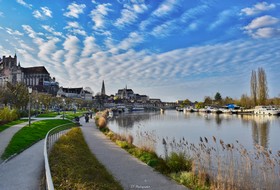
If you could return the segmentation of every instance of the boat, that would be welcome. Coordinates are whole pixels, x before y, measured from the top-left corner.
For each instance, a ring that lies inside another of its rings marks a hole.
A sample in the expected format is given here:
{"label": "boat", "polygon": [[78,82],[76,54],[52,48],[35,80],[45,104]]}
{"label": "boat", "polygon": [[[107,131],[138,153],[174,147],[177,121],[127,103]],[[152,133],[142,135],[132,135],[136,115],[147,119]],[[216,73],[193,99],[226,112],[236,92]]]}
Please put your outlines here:
{"label": "boat", "polygon": [[130,110],[133,111],[144,111],[144,108],[142,107],[134,107]]}
{"label": "boat", "polygon": [[272,106],[256,106],[254,110],[254,114],[257,115],[280,115],[280,110]]}

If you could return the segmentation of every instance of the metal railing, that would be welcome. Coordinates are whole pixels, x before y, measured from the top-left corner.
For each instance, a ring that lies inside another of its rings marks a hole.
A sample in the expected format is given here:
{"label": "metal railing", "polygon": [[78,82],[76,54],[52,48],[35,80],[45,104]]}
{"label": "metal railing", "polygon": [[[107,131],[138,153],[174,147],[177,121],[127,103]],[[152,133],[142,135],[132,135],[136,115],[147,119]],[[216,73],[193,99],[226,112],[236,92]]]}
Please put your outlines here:
{"label": "metal railing", "polygon": [[[52,147],[57,140],[64,134],[67,132],[67,129],[71,128],[70,125],[72,126],[74,124],[72,123],[68,123],[56,127],[50,130],[47,134],[45,138],[44,145],[44,152],[45,170],[46,190],[54,190],[54,187],[51,174],[48,157],[49,152],[50,152]],[[68,128],[67,126],[68,124]]]}

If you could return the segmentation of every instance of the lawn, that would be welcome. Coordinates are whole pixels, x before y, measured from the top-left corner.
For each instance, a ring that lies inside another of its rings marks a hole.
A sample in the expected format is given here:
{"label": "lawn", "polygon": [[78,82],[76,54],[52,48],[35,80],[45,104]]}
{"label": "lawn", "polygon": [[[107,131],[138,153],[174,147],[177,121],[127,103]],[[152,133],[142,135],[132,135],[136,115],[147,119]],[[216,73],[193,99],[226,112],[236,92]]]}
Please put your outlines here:
{"label": "lawn", "polygon": [[19,120],[13,121],[3,125],[0,125],[0,132],[1,132],[10,127],[14,125],[15,125],[28,121],[27,119],[22,119],[24,120]]}
{"label": "lawn", "polygon": [[95,157],[91,152],[84,139],[80,128],[74,128],[65,135],[60,138],[54,146],[50,154],[49,159],[51,169],[52,177],[54,184],[55,189],[75,189],[84,190],[88,189],[103,190],[116,190],[123,189],[118,182],[115,181],[111,174],[109,174],[104,166],[98,162],[98,161]]}
{"label": "lawn", "polygon": [[35,143],[39,141],[44,138],[48,131],[57,126],[64,124],[69,123],[69,125],[75,126],[75,124],[68,120],[55,119],[53,120],[45,120],[39,121],[32,123],[30,127],[28,125],[24,127],[15,134],[6,148],[2,156],[1,157],[2,159],[6,159],[13,155],[22,151],[26,149]]}
{"label": "lawn", "polygon": [[37,116],[38,118],[49,117],[55,117],[62,114],[58,114],[58,112],[50,112],[48,113],[44,113],[40,114]]}

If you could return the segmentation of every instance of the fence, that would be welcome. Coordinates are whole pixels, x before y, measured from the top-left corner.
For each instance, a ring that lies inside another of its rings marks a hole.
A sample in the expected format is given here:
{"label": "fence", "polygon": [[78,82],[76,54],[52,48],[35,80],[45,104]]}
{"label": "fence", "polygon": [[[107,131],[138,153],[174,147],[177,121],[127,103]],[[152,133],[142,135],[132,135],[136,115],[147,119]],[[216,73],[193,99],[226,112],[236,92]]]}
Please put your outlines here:
{"label": "fence", "polygon": [[54,187],[51,175],[50,168],[49,164],[48,155],[51,150],[51,149],[54,144],[61,136],[67,132],[67,129],[71,128],[72,124],[73,123],[68,123],[56,127],[49,131],[46,136],[45,138],[44,147],[44,152],[45,170],[46,188],[48,190],[54,190]]}

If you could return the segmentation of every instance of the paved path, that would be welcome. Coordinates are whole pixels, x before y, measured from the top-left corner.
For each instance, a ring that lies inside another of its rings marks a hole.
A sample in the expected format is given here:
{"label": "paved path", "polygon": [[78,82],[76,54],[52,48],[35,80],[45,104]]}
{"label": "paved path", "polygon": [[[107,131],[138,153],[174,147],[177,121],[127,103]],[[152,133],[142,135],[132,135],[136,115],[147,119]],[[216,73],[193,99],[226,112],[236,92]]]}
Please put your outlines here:
{"label": "paved path", "polygon": [[36,190],[40,189],[41,176],[44,166],[44,162],[43,151],[44,141],[42,140],[35,144],[12,159],[5,163],[0,164],[0,190]]}
{"label": "paved path", "polygon": [[163,190],[187,190],[184,186],[178,184],[174,181],[153,170],[153,169],[137,159],[133,157],[127,152],[116,145],[108,139],[97,129],[93,120],[91,119],[89,123],[85,123],[83,118],[81,118],[82,130],[86,141],[90,148],[93,153],[97,158],[112,174],[116,180],[120,181],[125,190],[134,189],[140,189]]}
{"label": "paved path", "polygon": [[[10,127],[6,129],[0,133],[0,157],[3,153],[5,149],[9,143],[12,138],[14,134],[26,125],[29,123],[27,122],[23,122],[25,123],[18,124]],[[0,160],[0,165],[2,161],[3,162],[3,160],[1,160],[1,157]]]}

